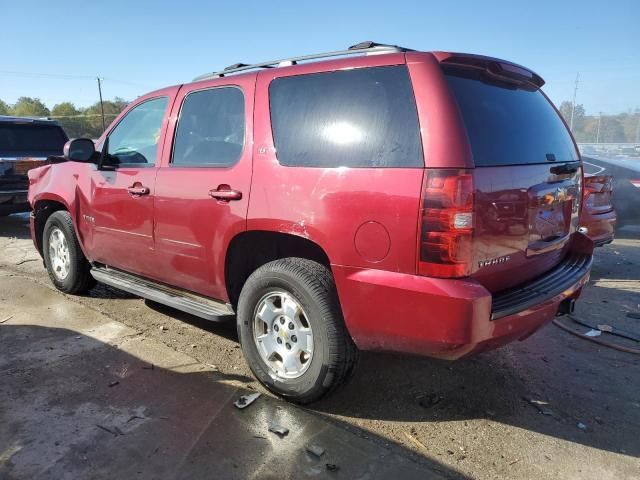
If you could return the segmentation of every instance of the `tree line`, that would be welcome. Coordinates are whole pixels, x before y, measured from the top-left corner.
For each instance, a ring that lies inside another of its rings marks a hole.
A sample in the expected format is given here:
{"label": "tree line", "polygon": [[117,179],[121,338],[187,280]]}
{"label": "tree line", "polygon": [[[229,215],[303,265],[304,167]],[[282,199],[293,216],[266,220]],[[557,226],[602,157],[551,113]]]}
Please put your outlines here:
{"label": "tree line", "polygon": [[[32,117],[46,117],[56,120],[65,130],[70,138],[86,137],[93,138],[98,138],[103,130],[100,103],[97,102],[87,108],[78,108],[71,102],[64,102],[54,105],[50,110],[39,98],[21,97],[12,106],[0,99],[0,115],[8,115]],[[614,115],[587,115],[583,104],[577,104],[573,113],[573,133],[578,143],[640,143],[640,108],[627,112]],[[106,126],[127,106],[128,102],[121,98],[117,97],[112,100],[103,102]],[[572,102],[563,100],[559,109],[568,125],[571,121]]]}
{"label": "tree line", "polygon": [[[54,105],[50,110],[39,98],[25,97],[20,97],[15,104],[10,105],[0,99],[0,115],[10,115],[22,117],[46,117],[57,121],[63,128],[70,138],[86,137],[91,138],[98,138],[103,132],[102,116],[100,102],[84,108],[77,107],[71,102],[64,102]],[[117,97],[103,102],[105,121],[106,126],[127,106],[128,102],[121,98]]]}
{"label": "tree line", "polygon": [[[587,115],[583,104],[576,104],[573,114],[573,125],[572,132],[575,138],[578,143],[636,143],[640,144],[640,108],[635,108],[635,110],[614,115]],[[559,110],[569,126],[571,120],[572,102],[565,101],[560,104]]]}

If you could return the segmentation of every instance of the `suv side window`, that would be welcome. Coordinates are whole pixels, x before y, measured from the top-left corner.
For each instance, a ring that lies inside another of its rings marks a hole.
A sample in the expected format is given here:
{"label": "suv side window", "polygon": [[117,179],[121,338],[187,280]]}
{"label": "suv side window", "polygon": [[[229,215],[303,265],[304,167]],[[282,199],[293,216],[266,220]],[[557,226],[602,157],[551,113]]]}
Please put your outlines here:
{"label": "suv side window", "polygon": [[109,135],[108,156],[108,163],[117,166],[154,166],[157,159],[157,146],[162,124],[168,101],[166,96],[146,101],[130,110]]}
{"label": "suv side window", "polygon": [[368,68],[277,78],[272,81],[269,88],[271,119],[277,158],[282,165],[313,167],[424,167],[416,105],[407,68],[402,66]]}
{"label": "suv side window", "polygon": [[219,87],[190,93],[185,98],[181,109],[175,136],[173,155],[171,165],[176,166],[196,166],[227,167],[236,163],[239,159],[243,149],[245,132],[245,118],[244,97],[242,91],[236,87]]}

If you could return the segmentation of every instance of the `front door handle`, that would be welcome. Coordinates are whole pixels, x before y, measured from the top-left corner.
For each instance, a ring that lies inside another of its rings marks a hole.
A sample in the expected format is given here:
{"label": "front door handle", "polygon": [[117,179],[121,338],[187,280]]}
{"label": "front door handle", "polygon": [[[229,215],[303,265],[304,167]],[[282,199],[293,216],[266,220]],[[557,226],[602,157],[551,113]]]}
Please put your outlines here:
{"label": "front door handle", "polygon": [[127,188],[127,191],[132,195],[136,196],[147,195],[150,193],[150,189],[138,183],[135,184]]}
{"label": "front door handle", "polygon": [[217,189],[213,189],[208,192],[209,196],[215,199],[226,202],[233,200],[238,200],[242,199],[242,192],[240,191],[231,189],[228,185],[220,185]]}

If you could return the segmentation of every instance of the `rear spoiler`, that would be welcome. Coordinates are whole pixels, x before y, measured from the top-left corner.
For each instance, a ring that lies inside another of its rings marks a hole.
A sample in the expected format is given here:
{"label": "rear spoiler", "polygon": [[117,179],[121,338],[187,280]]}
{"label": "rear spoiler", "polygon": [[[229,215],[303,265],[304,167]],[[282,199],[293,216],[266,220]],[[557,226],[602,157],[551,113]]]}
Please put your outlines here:
{"label": "rear spoiler", "polygon": [[541,76],[530,70],[520,65],[503,60],[479,55],[455,53],[451,53],[437,52],[435,55],[441,64],[452,65],[484,70],[492,76],[508,81],[519,83],[527,83],[537,88],[542,87],[545,83]]}

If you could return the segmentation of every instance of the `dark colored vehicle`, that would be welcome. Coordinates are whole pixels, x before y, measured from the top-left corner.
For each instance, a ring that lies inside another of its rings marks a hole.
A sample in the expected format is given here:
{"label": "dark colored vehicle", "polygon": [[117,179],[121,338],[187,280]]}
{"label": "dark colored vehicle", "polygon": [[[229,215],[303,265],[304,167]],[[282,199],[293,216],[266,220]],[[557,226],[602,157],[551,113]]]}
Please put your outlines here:
{"label": "dark colored vehicle", "polygon": [[37,119],[17,117],[0,116],[0,216],[29,211],[30,207],[27,199],[28,185],[27,171],[45,164],[48,156],[62,155],[64,145],[68,138],[64,131],[56,122],[44,119]]}
{"label": "dark colored vehicle", "polygon": [[594,243],[577,231],[582,197],[582,164],[574,141],[558,113],[540,89],[544,80],[528,69],[503,60],[467,54],[417,51],[367,42],[346,50],[252,65],[236,65],[188,83],[152,92],[131,103],[95,144],[86,138],[70,141],[64,149],[68,161],[30,171],[31,230],[55,287],[72,294],[88,290],[96,280],[214,321],[235,315],[242,351],[256,377],[271,391],[302,404],[314,401],[342,384],[354,368],[358,350],[384,350],[456,359],[526,337],[556,316],[570,311],[589,275]]}
{"label": "dark colored vehicle", "polygon": [[586,229],[586,233],[593,241],[596,246],[601,246],[612,242],[614,238],[617,218],[612,200],[613,190],[613,178],[609,175],[589,175],[585,173],[584,182],[584,201],[581,217],[581,226]]}

